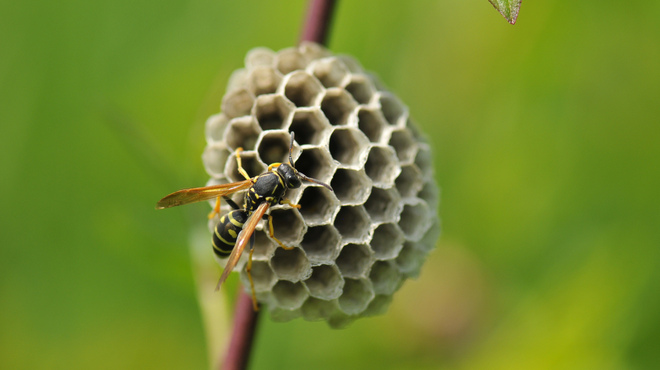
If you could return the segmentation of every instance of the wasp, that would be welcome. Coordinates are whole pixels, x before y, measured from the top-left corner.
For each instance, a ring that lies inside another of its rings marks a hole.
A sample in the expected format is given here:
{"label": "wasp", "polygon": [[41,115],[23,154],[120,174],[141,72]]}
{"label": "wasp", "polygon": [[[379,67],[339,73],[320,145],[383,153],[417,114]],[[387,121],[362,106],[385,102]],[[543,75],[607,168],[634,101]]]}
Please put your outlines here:
{"label": "wasp", "polygon": [[[268,220],[269,236],[287,251],[294,248],[283,245],[274,235],[272,215],[266,214],[270,206],[285,204],[299,209],[300,205],[292,203],[289,199],[285,198],[286,190],[299,188],[303,181],[315,183],[334,191],[329,185],[309,177],[296,170],[292,158],[294,135],[292,131],[289,152],[289,163],[274,163],[269,166],[266,172],[254,177],[250,177],[242,166],[240,155],[242,148],[236,149],[236,158],[239,172],[246,180],[232,183],[203,187],[182,189],[166,196],[157,202],[156,209],[163,209],[208,200],[216,199],[215,206],[208,218],[212,218],[220,212],[220,199],[224,198],[233,210],[221,217],[214,231],[213,242],[214,252],[221,258],[228,256],[227,263],[216,287],[217,291],[236,265],[246,246],[250,241],[250,254],[246,268],[251,286],[254,310],[258,310],[254,286],[250,272],[251,268],[254,238],[252,238],[255,228],[262,219]],[[243,190],[247,190],[244,196],[244,204],[242,208],[226,196]]]}

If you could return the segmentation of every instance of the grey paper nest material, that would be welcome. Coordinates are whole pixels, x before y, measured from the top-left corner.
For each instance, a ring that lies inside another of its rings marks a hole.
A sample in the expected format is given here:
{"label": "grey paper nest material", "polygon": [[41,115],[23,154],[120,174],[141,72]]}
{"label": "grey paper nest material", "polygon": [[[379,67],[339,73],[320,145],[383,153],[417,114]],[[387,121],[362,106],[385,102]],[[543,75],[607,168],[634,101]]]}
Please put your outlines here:
{"label": "grey paper nest material", "polygon": [[[257,229],[252,273],[259,301],[267,305],[274,320],[285,321],[300,317],[310,320],[327,320],[331,327],[342,327],[359,317],[380,314],[386,310],[393,294],[407,277],[416,277],[427,254],[434,246],[440,230],[437,214],[438,190],[433,178],[433,168],[430,148],[409,118],[407,107],[354,60],[345,56],[334,56],[320,46],[310,43],[276,52],[263,48],[252,49],[246,56],[244,68],[233,72],[221,105],[222,113],[210,117],[206,124],[207,147],[203,155],[204,166],[211,177],[208,185],[244,180],[237,170],[235,150],[242,146],[243,166],[251,177],[264,172],[270,163],[287,161],[290,132],[295,132],[294,159],[296,168],[307,175],[330,184],[335,192],[307,182],[299,189],[288,191],[287,197],[303,207],[299,210],[286,206],[273,207],[275,237],[296,249],[288,251],[276,246],[261,225]],[[245,268],[246,252],[237,268],[245,285],[249,286]],[[242,205],[242,194],[236,194],[233,198]],[[215,225],[217,218],[209,222],[210,231]]]}

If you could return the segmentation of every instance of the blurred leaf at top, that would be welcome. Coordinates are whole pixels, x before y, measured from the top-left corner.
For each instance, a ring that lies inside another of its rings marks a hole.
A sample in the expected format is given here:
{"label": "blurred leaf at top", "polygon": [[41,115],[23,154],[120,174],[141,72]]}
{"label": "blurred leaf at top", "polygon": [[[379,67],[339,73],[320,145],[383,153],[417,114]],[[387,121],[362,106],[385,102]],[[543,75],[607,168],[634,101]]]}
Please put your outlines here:
{"label": "blurred leaf at top", "polygon": [[488,0],[504,17],[511,25],[515,24],[518,16],[522,0]]}

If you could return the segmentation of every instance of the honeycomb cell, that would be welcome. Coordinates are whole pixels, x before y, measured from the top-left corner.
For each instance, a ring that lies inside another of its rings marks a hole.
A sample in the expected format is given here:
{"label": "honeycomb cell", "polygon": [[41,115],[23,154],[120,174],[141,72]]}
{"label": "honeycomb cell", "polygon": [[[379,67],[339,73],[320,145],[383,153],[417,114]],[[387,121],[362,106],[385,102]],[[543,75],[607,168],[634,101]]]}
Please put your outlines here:
{"label": "honeycomb cell", "polygon": [[435,209],[438,203],[439,199],[439,191],[437,187],[431,182],[426,182],[421,189],[417,195],[417,197],[425,201],[429,207],[433,210]]}
{"label": "honeycomb cell", "polygon": [[424,261],[426,257],[426,253],[422,250],[416,247],[418,243],[410,242],[406,242],[398,257],[396,258],[396,262],[397,266],[402,273],[416,275]]}
{"label": "honeycomb cell", "polygon": [[207,143],[211,144],[222,141],[223,137],[224,131],[229,121],[229,117],[221,113],[212,116],[206,121],[205,126],[205,135]]}
{"label": "honeycomb cell", "polygon": [[412,134],[416,141],[420,144],[428,145],[428,140],[426,136],[421,132],[417,124],[409,117],[406,123],[406,127],[410,129]]}
{"label": "honeycomb cell", "polygon": [[314,60],[325,58],[331,56],[332,54],[331,52],[322,46],[316,43],[307,41],[301,41],[298,48],[300,52],[306,59],[308,63]]}
{"label": "honeycomb cell", "polygon": [[289,128],[289,132],[294,132],[296,141],[301,145],[318,145],[322,143],[326,129],[328,129],[329,125],[327,120],[319,108],[313,107],[315,108],[300,108],[295,110],[292,122]]}
{"label": "honeycomb cell", "polygon": [[275,93],[283,77],[277,70],[270,66],[259,66],[251,70],[247,78],[247,87],[250,92],[256,96],[264,94],[270,94]]}
{"label": "honeycomb cell", "polygon": [[367,175],[373,182],[374,187],[389,188],[393,185],[395,180],[402,170],[398,165],[397,157],[393,149],[388,146],[374,146],[370,149],[365,166],[365,171]]}
{"label": "honeycomb cell", "polygon": [[280,280],[272,287],[272,296],[280,308],[292,310],[300,308],[304,302],[309,296],[309,294],[301,282],[296,282],[296,283],[284,280]]}
{"label": "honeycomb cell", "polygon": [[344,281],[336,265],[320,265],[312,268],[312,274],[304,283],[309,291],[310,296],[321,299],[329,300],[338,298],[342,293],[342,289],[344,285]]}
{"label": "honeycomb cell", "polygon": [[[291,310],[277,307],[276,304],[278,302],[274,302],[273,307],[269,311],[272,322],[287,322],[301,317],[301,309],[297,309]],[[261,302],[268,301],[261,298],[257,295],[258,300]]]}
{"label": "honeycomb cell", "polygon": [[369,304],[367,308],[363,313],[364,316],[375,316],[384,314],[386,312],[392,301],[392,295],[384,295],[376,295],[372,301]]}
{"label": "honeycomb cell", "polygon": [[275,238],[279,239],[284,245],[290,246],[299,244],[302,240],[302,236],[306,233],[307,227],[298,210],[294,208],[279,208],[270,210],[270,216],[271,214]]}
{"label": "honeycomb cell", "polygon": [[402,198],[411,197],[415,197],[420,190],[423,184],[422,175],[420,170],[414,165],[402,166],[400,175],[397,178],[395,182],[397,190],[398,190]]}
{"label": "honeycomb cell", "polygon": [[358,205],[363,204],[369,195],[371,190],[371,182],[363,170],[358,171],[347,169],[337,169],[334,175],[330,185],[335,190],[335,194],[340,201],[342,205]]}
{"label": "honeycomb cell", "polygon": [[339,297],[338,301],[339,309],[346,314],[351,315],[357,315],[364,311],[375,295],[370,282],[365,279],[353,279],[347,278],[345,281],[342,295]]}
{"label": "honeycomb cell", "polygon": [[283,74],[287,74],[296,70],[302,69],[306,68],[307,60],[303,54],[296,48],[288,48],[280,51],[276,54],[275,58],[274,63],[278,70]]}
{"label": "honeycomb cell", "polygon": [[292,103],[279,94],[268,94],[266,95],[262,95],[257,98],[253,110],[253,114],[260,127],[264,130],[281,129],[289,125],[293,110],[295,108]]}
{"label": "honeycomb cell", "polygon": [[[270,267],[267,261],[257,261],[253,260],[251,274],[256,292],[269,292],[277,280],[274,273]],[[247,273],[247,263],[241,271],[240,279],[244,286],[250,287],[250,282]]]}
{"label": "honeycomb cell", "polygon": [[342,165],[349,168],[359,169],[363,167],[366,161],[368,152],[368,140],[361,131],[354,128],[336,128],[330,136],[329,149],[332,157]]}
{"label": "honeycomb cell", "polygon": [[301,308],[301,312],[304,319],[308,321],[316,321],[325,319],[332,315],[336,311],[338,310],[337,300],[324,300],[312,297],[309,297],[303,304]]}
{"label": "honeycomb cell", "polygon": [[389,143],[395,149],[398,158],[401,164],[411,164],[414,160],[417,153],[418,148],[414,138],[413,137],[411,132],[407,128],[403,128],[392,131],[390,138]]}
{"label": "honeycomb cell", "polygon": [[345,65],[348,70],[352,73],[358,74],[363,72],[363,69],[360,63],[354,58],[350,56],[346,55],[339,55],[335,57],[340,60]]}
{"label": "honeycomb cell", "polygon": [[386,127],[387,123],[380,110],[368,107],[360,107],[358,110],[358,127],[368,138],[372,143],[379,143],[383,135],[384,129]]}
{"label": "honeycomb cell", "polygon": [[418,143],[418,150],[414,162],[417,167],[422,171],[423,177],[426,181],[432,181],[434,171],[432,163],[432,153],[428,145],[423,143]]}
{"label": "honeycomb cell", "polygon": [[328,325],[333,329],[343,329],[347,327],[354,321],[357,319],[357,316],[348,315],[338,310],[331,315],[327,320]]}
{"label": "honeycomb cell", "polygon": [[248,115],[255,99],[254,95],[244,88],[241,88],[230,92],[224,96],[221,105],[222,112],[229,118],[233,118],[241,116]]}
{"label": "honeycomb cell", "polygon": [[403,104],[393,94],[386,92],[379,92],[378,95],[377,100],[379,103],[383,114],[386,120],[390,125],[395,126],[404,126],[407,118],[407,110]]}
{"label": "honeycomb cell", "polygon": [[325,58],[313,62],[308,66],[308,70],[321,82],[323,86],[327,88],[340,86],[344,80],[348,78],[349,71],[342,62],[335,58]]}
{"label": "honeycomb cell", "polygon": [[398,224],[405,236],[407,240],[414,241],[419,241],[424,235],[430,226],[430,225],[433,220],[432,215],[429,211],[425,202],[421,201],[409,204],[405,204],[400,216],[400,219]]}
{"label": "honeycomb cell", "polygon": [[320,226],[309,227],[302,241],[301,245],[311,263],[329,263],[333,261],[339,248],[341,237],[332,225],[322,225]]}
{"label": "honeycomb cell", "polygon": [[397,190],[393,188],[387,189],[375,188],[374,186],[369,197],[365,203],[364,206],[372,221],[380,223],[387,222],[396,222],[401,211],[402,207],[400,204],[401,199]]}
{"label": "honeycomb cell", "polygon": [[371,247],[374,252],[374,257],[379,260],[385,260],[394,258],[398,255],[402,248],[405,240],[402,231],[394,223],[380,224],[374,231],[372,239],[370,243]]}
{"label": "honeycomb cell", "polygon": [[289,133],[283,130],[270,130],[263,133],[256,145],[260,160],[264,163],[268,164],[277,163],[288,163],[289,159],[290,135]]}
{"label": "honeycomb cell", "polygon": [[337,258],[336,263],[343,276],[351,278],[364,278],[369,270],[373,261],[373,253],[367,244],[347,244],[342,248],[338,258]]}
{"label": "honeycomb cell", "polygon": [[223,142],[216,142],[206,147],[202,156],[204,166],[207,173],[215,178],[219,178],[224,177],[224,171],[227,160],[230,157],[231,153]]}
{"label": "honeycomb cell", "polygon": [[[243,167],[250,177],[253,177],[265,172],[266,168],[258,158],[256,152],[252,151],[243,151],[240,155]],[[235,153],[229,157],[225,169],[225,176],[233,182],[241,181],[245,180],[238,170],[238,165],[236,159],[236,155]]]}
{"label": "honeycomb cell", "polygon": [[351,95],[341,88],[331,88],[326,91],[321,102],[321,108],[331,125],[337,126],[348,125],[351,114],[357,106],[356,101],[351,96]]}
{"label": "honeycomb cell", "polygon": [[238,148],[242,148],[245,150],[253,150],[257,140],[261,131],[260,127],[255,122],[251,116],[244,116],[243,117],[235,118],[230,121],[224,135],[224,140],[231,149],[235,151]]}
{"label": "honeycomb cell", "polygon": [[247,69],[254,69],[259,67],[266,66],[270,67],[274,64],[275,52],[270,49],[263,47],[258,47],[249,51],[246,56],[244,62]]}
{"label": "honeycomb cell", "polygon": [[237,69],[232,73],[228,79],[227,86],[227,93],[237,90],[241,89],[246,88],[247,84],[247,78],[249,71],[246,69]]}
{"label": "honeycomb cell", "polygon": [[366,76],[358,74],[351,76],[348,84],[344,87],[359,104],[369,104],[375,92],[375,88]]}
{"label": "honeycomb cell", "polygon": [[300,213],[307,224],[310,227],[330,222],[332,221],[334,215],[339,207],[339,202],[333,193],[329,190],[323,187],[317,186],[309,186],[304,189],[302,196],[298,203],[301,206]]}
{"label": "honeycomb cell", "polygon": [[334,225],[342,236],[342,240],[345,242],[359,243],[368,240],[370,235],[370,219],[363,206],[343,206],[335,218]]}
{"label": "honeycomb cell", "polygon": [[427,253],[434,249],[437,241],[441,233],[441,226],[440,221],[436,216],[433,220],[432,225],[426,232],[422,238],[416,245],[416,248],[421,250]]}
{"label": "honeycomb cell", "polygon": [[297,107],[308,107],[317,105],[323,90],[321,83],[314,77],[303,71],[298,71],[285,76],[282,82],[283,88],[283,94]]}
{"label": "honeycomb cell", "polygon": [[332,160],[327,153],[327,150],[323,148],[305,148],[295,162],[296,169],[307,176],[325,183],[329,182],[335,170],[335,167]]}
{"label": "honeycomb cell", "polygon": [[373,287],[374,292],[377,294],[392,295],[397,289],[402,277],[401,273],[398,269],[394,261],[391,260],[387,261],[378,261],[374,263],[371,269],[369,277]]}
{"label": "honeycomb cell", "polygon": [[298,281],[303,280],[310,276],[311,272],[311,265],[304,253],[300,248],[295,248],[290,250],[286,250],[282,248],[277,248],[270,262],[272,270],[280,279],[292,281]]}
{"label": "honeycomb cell", "polygon": [[253,260],[266,261],[270,260],[270,259],[274,253],[276,246],[268,237],[264,231],[255,230],[254,235],[254,245]]}

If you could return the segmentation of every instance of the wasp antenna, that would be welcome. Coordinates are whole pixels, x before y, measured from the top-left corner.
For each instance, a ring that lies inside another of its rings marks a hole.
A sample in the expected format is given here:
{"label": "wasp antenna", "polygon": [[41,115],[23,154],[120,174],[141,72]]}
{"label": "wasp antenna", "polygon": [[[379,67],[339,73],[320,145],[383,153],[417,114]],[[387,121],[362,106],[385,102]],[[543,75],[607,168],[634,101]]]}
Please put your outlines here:
{"label": "wasp antenna", "polygon": [[299,172],[298,173],[299,177],[304,180],[307,181],[317,184],[318,184],[334,192],[333,188],[331,186],[320,181],[309,177]]}
{"label": "wasp antenna", "polygon": [[295,168],[294,165],[292,158],[292,152],[294,141],[295,134],[293,131],[290,133],[291,137],[289,155],[289,165],[291,165],[291,167]]}

